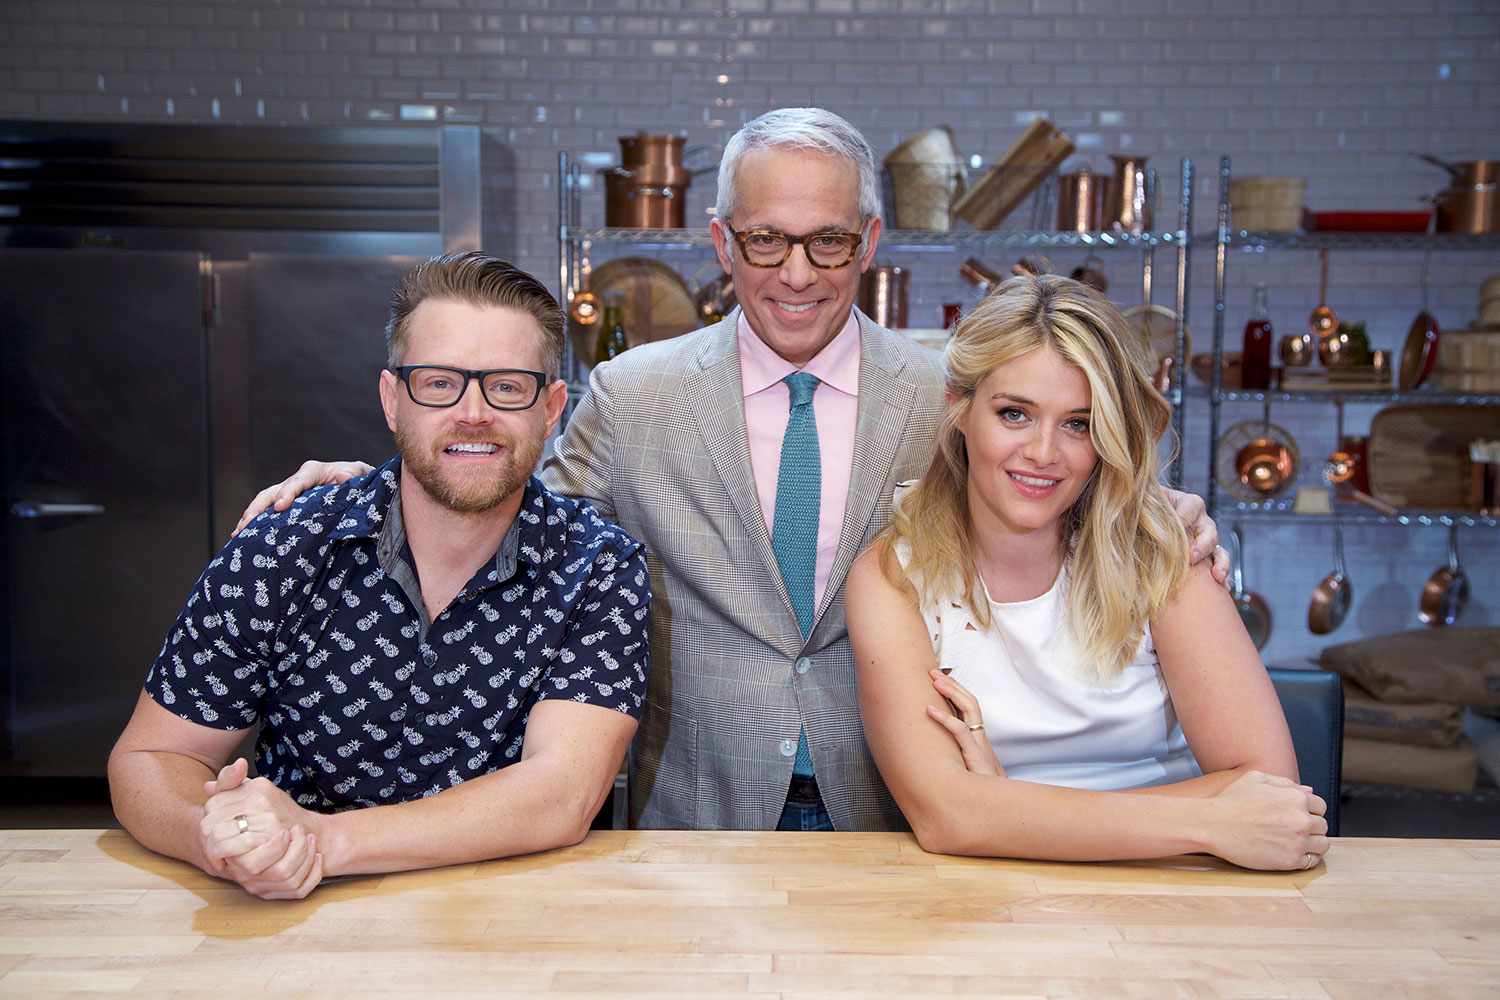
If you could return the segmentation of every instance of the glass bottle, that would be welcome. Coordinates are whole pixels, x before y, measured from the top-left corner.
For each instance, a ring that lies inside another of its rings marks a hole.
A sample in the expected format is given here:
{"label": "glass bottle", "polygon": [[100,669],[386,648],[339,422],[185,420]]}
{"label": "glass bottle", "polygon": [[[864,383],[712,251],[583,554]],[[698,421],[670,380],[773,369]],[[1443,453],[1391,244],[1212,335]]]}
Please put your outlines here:
{"label": "glass bottle", "polygon": [[627,333],[623,319],[623,309],[618,299],[613,298],[605,303],[603,318],[597,334],[593,362],[596,366],[614,358],[628,349],[629,345]]}
{"label": "glass bottle", "polygon": [[1244,329],[1242,351],[1242,387],[1246,389],[1269,389],[1271,380],[1271,350],[1274,339],[1271,321],[1269,317],[1269,293],[1267,284],[1258,284],[1255,289],[1252,314]]}

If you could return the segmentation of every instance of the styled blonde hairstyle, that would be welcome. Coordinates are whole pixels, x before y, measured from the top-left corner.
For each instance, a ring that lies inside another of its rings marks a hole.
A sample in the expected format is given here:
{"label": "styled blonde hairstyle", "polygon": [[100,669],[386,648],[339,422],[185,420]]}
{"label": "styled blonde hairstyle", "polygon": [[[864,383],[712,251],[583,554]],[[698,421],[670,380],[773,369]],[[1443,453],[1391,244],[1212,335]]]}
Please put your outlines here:
{"label": "styled blonde hairstyle", "polygon": [[[882,569],[894,585],[912,585],[924,607],[957,593],[977,622],[987,628],[992,620],[973,555],[975,547],[968,501],[968,458],[961,426],[974,403],[978,384],[997,367],[1039,349],[1050,348],[1085,375],[1092,393],[1090,435],[1099,460],[1082,494],[1060,523],[1069,575],[1068,622],[1097,682],[1114,677],[1133,656],[1146,625],[1185,579],[1188,566],[1188,539],[1160,484],[1157,442],[1169,425],[1170,407],[1150,382],[1146,346],[1129,332],[1118,310],[1097,291],[1074,280],[1052,275],[1030,275],[1006,280],[961,322],[946,351],[947,387],[950,401],[927,475],[898,503],[883,537]],[[899,542],[908,552],[904,572],[894,553]]]}

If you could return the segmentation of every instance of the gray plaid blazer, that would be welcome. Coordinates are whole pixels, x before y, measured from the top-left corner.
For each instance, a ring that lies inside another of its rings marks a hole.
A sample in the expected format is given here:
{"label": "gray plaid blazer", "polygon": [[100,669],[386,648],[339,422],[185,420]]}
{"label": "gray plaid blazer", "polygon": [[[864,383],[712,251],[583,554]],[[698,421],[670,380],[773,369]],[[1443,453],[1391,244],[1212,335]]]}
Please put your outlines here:
{"label": "gray plaid blazer", "polygon": [[[844,581],[854,559],[887,522],[895,483],[923,474],[943,407],[942,369],[934,356],[856,312],[861,334],[857,428],[851,483],[838,553],[809,638],[804,642],[774,556],[751,470],[734,312],[719,324],[673,339],[636,348],[594,370],[589,389],[567,426],[541,476],[549,488],[588,499],[647,546],[652,579],[651,668],[644,716],[630,757],[631,822],[640,828],[774,829],[785,802],[799,729],[805,727],[820,789],[838,830],[902,830],[906,824],[878,774],[863,735],[844,609]],[[812,667],[800,674],[793,668],[802,656]]]}

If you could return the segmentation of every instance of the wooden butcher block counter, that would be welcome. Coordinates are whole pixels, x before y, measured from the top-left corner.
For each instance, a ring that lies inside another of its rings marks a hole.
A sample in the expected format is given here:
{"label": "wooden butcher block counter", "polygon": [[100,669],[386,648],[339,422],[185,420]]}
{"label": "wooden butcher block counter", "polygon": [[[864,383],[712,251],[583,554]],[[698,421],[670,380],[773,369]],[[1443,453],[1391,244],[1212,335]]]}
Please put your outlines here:
{"label": "wooden butcher block counter", "polygon": [[188,866],[147,852],[121,831],[0,831],[0,996],[86,991],[142,996],[283,997],[509,996],[836,997],[996,996],[1281,997],[1500,997],[1500,841],[1337,839],[1322,867],[1294,874],[1254,873],[1201,856],[1150,863],[1068,864],[967,859],[927,854],[906,834],[753,833],[596,831],[577,847],[523,858],[421,872],[330,880],[301,902],[264,902]]}

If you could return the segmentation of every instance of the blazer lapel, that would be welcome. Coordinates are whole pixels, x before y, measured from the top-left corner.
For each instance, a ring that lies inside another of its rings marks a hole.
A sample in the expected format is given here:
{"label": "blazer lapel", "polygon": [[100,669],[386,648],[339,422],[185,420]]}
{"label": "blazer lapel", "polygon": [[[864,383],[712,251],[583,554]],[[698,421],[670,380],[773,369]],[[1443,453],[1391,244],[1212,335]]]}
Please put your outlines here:
{"label": "blazer lapel", "polygon": [[859,312],[855,312],[861,326],[860,376],[855,444],[849,489],[838,550],[819,609],[814,634],[841,588],[843,582],[859,551],[900,447],[915,396],[916,385],[903,376],[906,360],[886,342],[894,335],[880,328]]}
{"label": "blazer lapel", "polygon": [[[737,308],[718,325],[699,354],[700,370],[690,378],[685,391],[698,424],[705,448],[767,574],[775,582],[795,634],[795,613],[772,548],[770,535],[761,506],[752,468],[744,410],[743,382],[736,343],[739,312]],[[797,633],[795,648],[801,648],[801,637]]]}

